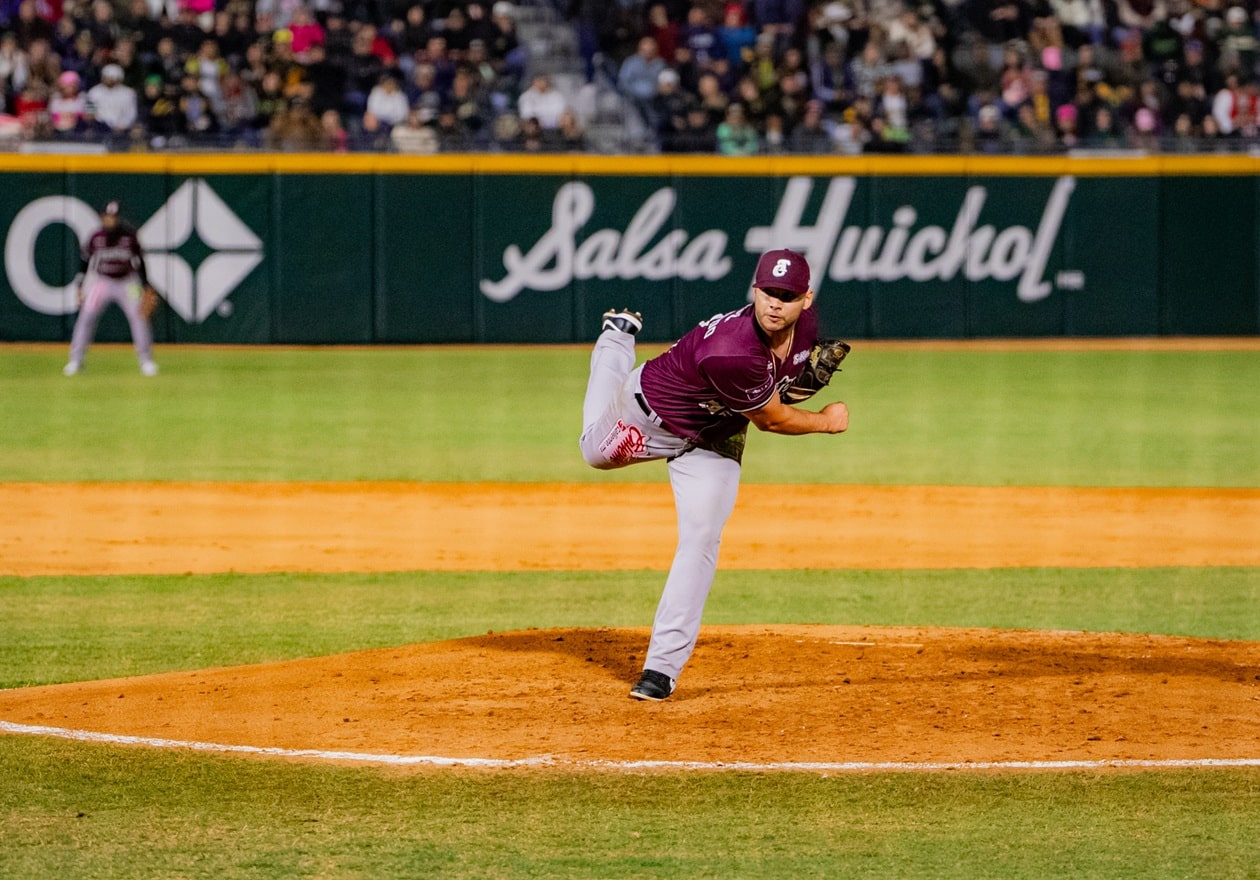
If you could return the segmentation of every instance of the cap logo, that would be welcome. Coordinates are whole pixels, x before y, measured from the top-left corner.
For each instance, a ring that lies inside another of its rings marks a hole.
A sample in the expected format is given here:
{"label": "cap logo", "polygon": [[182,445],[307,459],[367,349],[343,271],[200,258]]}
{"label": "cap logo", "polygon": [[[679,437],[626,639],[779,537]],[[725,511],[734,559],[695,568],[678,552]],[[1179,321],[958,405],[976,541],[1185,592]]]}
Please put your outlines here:
{"label": "cap logo", "polygon": [[771,271],[771,273],[774,277],[779,278],[785,277],[791,264],[790,260],[786,259],[779,259]]}

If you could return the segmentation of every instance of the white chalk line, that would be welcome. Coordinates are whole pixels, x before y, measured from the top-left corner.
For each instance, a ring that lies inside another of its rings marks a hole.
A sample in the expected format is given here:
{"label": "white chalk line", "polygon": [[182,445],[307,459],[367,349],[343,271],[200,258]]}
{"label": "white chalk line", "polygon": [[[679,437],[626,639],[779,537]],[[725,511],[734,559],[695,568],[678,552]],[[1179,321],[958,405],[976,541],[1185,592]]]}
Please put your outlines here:
{"label": "white chalk line", "polygon": [[594,769],[614,771],[657,770],[718,770],[752,772],[795,772],[832,773],[1027,770],[1176,769],[1260,767],[1260,758],[1228,759],[1215,758],[1150,760],[1141,759],[996,761],[980,762],[747,762],[643,760],[631,761],[562,759],[551,756],[511,759],[384,754],[329,750],[250,746],[114,734],[0,721],[0,732],[18,735],[42,736],[76,741],[227,754],[242,754],[336,762],[352,762],[393,766],[470,767],[503,769],[548,767],[562,769]]}

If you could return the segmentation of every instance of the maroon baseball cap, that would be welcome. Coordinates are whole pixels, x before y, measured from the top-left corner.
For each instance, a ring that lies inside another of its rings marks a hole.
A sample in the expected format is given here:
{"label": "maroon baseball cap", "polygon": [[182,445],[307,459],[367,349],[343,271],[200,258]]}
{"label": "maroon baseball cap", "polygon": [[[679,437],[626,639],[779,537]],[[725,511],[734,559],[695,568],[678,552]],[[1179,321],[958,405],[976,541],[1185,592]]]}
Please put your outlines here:
{"label": "maroon baseball cap", "polygon": [[754,277],[753,286],[762,289],[778,289],[802,295],[810,289],[810,269],[803,255],[788,249],[777,249],[765,252],[759,259]]}

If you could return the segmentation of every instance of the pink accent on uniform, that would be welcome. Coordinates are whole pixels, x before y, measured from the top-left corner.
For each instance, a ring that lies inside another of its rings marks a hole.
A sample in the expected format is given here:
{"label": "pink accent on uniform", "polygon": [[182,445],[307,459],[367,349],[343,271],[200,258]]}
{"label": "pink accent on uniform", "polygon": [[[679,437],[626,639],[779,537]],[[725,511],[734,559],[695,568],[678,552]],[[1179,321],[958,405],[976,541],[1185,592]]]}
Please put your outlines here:
{"label": "pink accent on uniform", "polygon": [[627,463],[645,452],[646,445],[644,436],[640,429],[619,419],[613,429],[601,444],[600,451],[613,463]]}

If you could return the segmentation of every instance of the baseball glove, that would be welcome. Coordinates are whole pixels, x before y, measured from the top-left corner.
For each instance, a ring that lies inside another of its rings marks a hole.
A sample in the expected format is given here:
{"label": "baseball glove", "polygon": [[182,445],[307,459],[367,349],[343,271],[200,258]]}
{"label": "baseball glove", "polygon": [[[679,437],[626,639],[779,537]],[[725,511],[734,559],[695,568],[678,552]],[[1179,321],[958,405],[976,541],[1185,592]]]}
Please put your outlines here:
{"label": "baseball glove", "polygon": [[140,312],[145,319],[151,318],[156,311],[161,301],[158,294],[152,285],[146,285],[143,290],[140,308]]}
{"label": "baseball glove", "polygon": [[849,344],[837,339],[824,339],[818,341],[813,348],[805,368],[800,377],[779,396],[784,404],[797,404],[809,399],[828,384],[834,373],[840,372],[840,365],[851,349]]}

